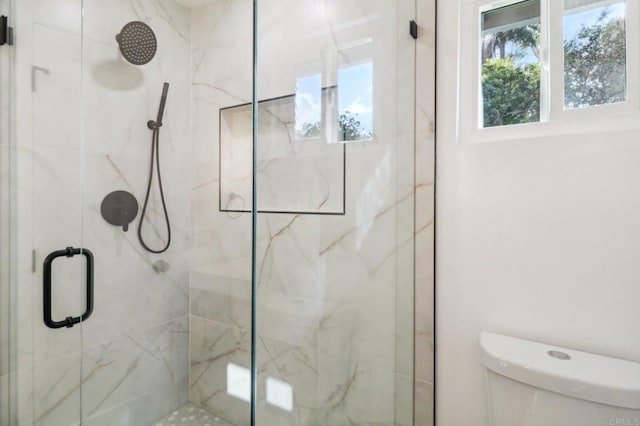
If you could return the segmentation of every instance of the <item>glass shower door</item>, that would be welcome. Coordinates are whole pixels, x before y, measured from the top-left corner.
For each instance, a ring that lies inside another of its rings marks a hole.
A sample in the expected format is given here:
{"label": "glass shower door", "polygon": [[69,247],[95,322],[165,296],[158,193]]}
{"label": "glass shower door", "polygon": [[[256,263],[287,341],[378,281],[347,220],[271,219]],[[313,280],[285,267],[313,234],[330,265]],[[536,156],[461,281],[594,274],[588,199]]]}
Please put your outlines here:
{"label": "glass shower door", "polygon": [[[0,47],[0,234],[3,238],[0,238],[0,424],[9,424],[11,398],[9,374],[11,370],[10,363],[11,348],[10,344],[11,326],[10,317],[11,313],[10,292],[10,254],[11,240],[9,236],[11,231],[10,212],[9,204],[11,188],[10,178],[11,152],[9,148],[10,138],[10,111],[13,100],[10,93],[11,85],[12,58],[8,49]],[[0,0],[0,15],[8,16],[11,11],[9,2],[5,0]]]}
{"label": "glass shower door", "polygon": [[82,183],[80,95],[81,91],[81,8],[77,2],[50,3],[35,1],[3,2],[10,26],[15,28],[12,42],[0,46],[2,73],[0,79],[2,132],[0,163],[2,273],[0,277],[0,328],[2,337],[0,395],[0,423],[10,425],[66,425],[80,422],[81,340],[80,316],[90,308],[85,301],[91,262],[82,248]]}
{"label": "glass shower door", "polygon": [[258,105],[256,153],[256,186],[257,217],[254,295],[257,305],[255,314],[256,425],[346,425],[350,424],[413,425],[414,163],[414,103],[415,41],[409,33],[409,22],[416,17],[414,0],[392,2],[259,0],[258,5],[257,75]]}

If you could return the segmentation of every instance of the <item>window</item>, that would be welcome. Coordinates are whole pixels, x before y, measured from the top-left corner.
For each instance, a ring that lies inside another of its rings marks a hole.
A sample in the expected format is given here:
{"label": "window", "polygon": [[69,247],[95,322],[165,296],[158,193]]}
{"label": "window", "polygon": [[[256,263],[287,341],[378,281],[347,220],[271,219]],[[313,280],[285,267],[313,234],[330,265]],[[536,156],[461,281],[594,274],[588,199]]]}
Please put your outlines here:
{"label": "window", "polygon": [[[538,123],[560,123],[579,118],[601,118],[615,115],[637,113],[640,99],[637,83],[627,77],[638,74],[638,48],[627,43],[627,39],[635,39],[638,34],[638,4],[628,0],[527,0],[513,1],[463,0],[460,39],[460,134],[463,139],[470,134],[478,135],[482,133],[496,135],[500,127]],[[540,126],[524,127],[529,131]],[[475,31],[473,38],[468,31]]]}
{"label": "window", "polygon": [[540,0],[529,0],[520,3],[483,12],[481,16],[482,33],[481,58],[481,72],[484,127],[490,127],[540,121]]}
{"label": "window", "polygon": [[627,98],[626,87],[626,56],[625,1],[564,0],[563,27],[564,65],[564,109],[578,108],[624,102]]}

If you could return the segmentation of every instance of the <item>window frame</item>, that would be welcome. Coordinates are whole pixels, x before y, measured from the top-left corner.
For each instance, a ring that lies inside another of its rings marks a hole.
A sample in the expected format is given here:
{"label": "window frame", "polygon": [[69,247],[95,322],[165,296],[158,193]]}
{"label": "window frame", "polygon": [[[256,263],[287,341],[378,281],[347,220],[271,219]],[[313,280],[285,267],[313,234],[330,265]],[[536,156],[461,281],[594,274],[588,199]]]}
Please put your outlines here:
{"label": "window frame", "polygon": [[[519,3],[524,0],[460,0],[461,11],[458,55],[459,63],[458,82],[458,141],[463,143],[538,138],[554,135],[598,132],[604,128],[629,129],[640,129],[640,82],[632,77],[640,72],[640,49],[634,41],[640,37],[639,1],[625,0],[626,14],[625,34],[626,38],[626,74],[627,100],[620,103],[564,109],[564,53],[563,30],[564,0],[541,0],[540,21],[541,29],[540,52],[540,121],[528,123],[483,128],[482,87],[481,80],[482,42],[481,25],[482,13],[491,10]],[[473,78],[468,78],[467,70],[471,70]]]}

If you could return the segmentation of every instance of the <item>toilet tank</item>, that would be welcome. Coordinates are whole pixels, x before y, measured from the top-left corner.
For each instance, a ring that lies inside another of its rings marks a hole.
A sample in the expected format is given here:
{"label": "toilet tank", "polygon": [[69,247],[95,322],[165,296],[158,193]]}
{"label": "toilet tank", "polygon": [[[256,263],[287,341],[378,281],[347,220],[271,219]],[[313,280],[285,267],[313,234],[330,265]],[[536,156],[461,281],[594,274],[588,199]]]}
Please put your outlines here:
{"label": "toilet tank", "polygon": [[617,359],[497,334],[482,332],[480,341],[487,382],[487,399],[492,426],[640,426],[640,363]]}

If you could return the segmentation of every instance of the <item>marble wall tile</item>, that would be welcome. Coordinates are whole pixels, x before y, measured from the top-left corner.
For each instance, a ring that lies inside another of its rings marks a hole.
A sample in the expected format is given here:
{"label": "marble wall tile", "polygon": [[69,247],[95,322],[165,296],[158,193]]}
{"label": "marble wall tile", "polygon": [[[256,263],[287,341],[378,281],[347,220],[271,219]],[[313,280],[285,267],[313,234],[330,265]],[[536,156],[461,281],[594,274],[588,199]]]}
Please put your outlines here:
{"label": "marble wall tile", "polygon": [[[108,42],[116,45],[114,29],[113,25],[119,25],[118,30],[127,22],[135,20],[143,21],[154,27],[160,42],[164,41],[167,45],[166,49],[179,54],[185,42],[190,40],[190,10],[172,0],[147,0],[141,1],[115,0],[94,0],[89,4],[84,4],[83,17],[84,22],[83,31],[83,36],[93,41]],[[171,58],[165,57],[166,62],[171,62]],[[104,19],[106,15],[110,19]]]}
{"label": "marble wall tile", "polygon": [[191,315],[191,344],[190,400],[195,404],[209,411],[234,424],[245,425],[249,423],[250,415],[250,406],[248,400],[250,393],[245,385],[243,389],[246,399],[242,399],[229,393],[231,388],[242,387],[242,379],[229,378],[237,382],[228,382],[228,369],[231,364],[246,371],[247,375],[250,370],[250,336],[248,332],[233,327],[196,317]]}
{"label": "marble wall tile", "polygon": [[341,426],[355,423],[368,424],[395,425],[395,396],[396,390],[394,373],[361,365],[355,357],[340,357],[330,356],[319,354],[318,359],[319,424]]}
{"label": "marble wall tile", "polygon": [[81,38],[79,34],[70,33],[63,29],[52,28],[47,21],[42,23],[35,21],[32,28],[32,60],[29,66],[29,95],[19,92],[20,96],[30,96],[32,109],[30,113],[32,137],[32,141],[20,141],[36,148],[58,149],[78,152],[81,146],[82,74]]}
{"label": "marble wall tile", "polygon": [[45,24],[50,27],[54,28],[78,35],[80,35],[82,30],[82,3],[75,0],[61,0],[60,2],[52,3],[45,0],[28,0],[22,1],[18,0],[18,9],[19,13],[24,15],[24,17],[34,22]]}
{"label": "marble wall tile", "polygon": [[33,425],[44,425],[63,426],[80,423],[81,402],[80,385],[82,379],[81,360],[81,353],[77,351],[50,361],[36,365],[33,369],[32,378],[32,388],[22,389],[21,398],[32,393],[33,409]]}
{"label": "marble wall tile", "polygon": [[[314,349],[293,345],[260,335],[258,345],[258,381],[257,424],[264,425],[318,425],[318,363],[317,354]],[[284,388],[284,393],[279,392],[280,388]],[[274,380],[278,382],[272,384]]]}
{"label": "marble wall tile", "polygon": [[0,389],[3,393],[0,399],[0,422],[4,425],[34,425],[34,403],[33,396],[34,371],[30,369],[15,371],[0,377]]}
{"label": "marble wall tile", "polygon": [[[186,317],[91,348],[87,348],[82,352],[68,353],[63,357],[38,365],[33,369],[32,382],[18,393],[24,399],[33,392],[34,424],[43,425],[66,425],[79,423],[81,411],[84,420],[89,419],[91,424],[105,424],[105,418],[112,416],[127,416],[128,424],[136,424],[136,418],[147,423],[187,402],[188,376],[188,318]],[[145,409],[141,410],[129,401],[141,399],[146,401]]]}
{"label": "marble wall tile", "polygon": [[217,228],[207,228],[193,229],[193,254],[191,258],[191,270],[215,276],[224,277],[244,281],[251,280],[251,214],[244,214],[237,216],[230,214],[222,214],[226,218],[221,220],[222,224]]}
{"label": "marble wall tile", "polygon": [[193,271],[191,282],[191,314],[223,324],[245,330],[250,330],[251,324],[251,285],[250,281],[236,279],[226,276],[222,276]]}
{"label": "marble wall tile", "polygon": [[83,420],[83,425],[92,426],[134,425],[147,425],[162,417],[167,413],[167,408],[175,405],[175,395],[172,390],[166,389],[159,389],[155,392],[142,395],[110,409]]}
{"label": "marble wall tile", "polygon": [[[168,184],[165,188],[169,196],[167,200],[172,229],[172,245],[166,253],[158,255],[148,253],[141,246],[136,233],[139,217],[131,224],[128,233],[105,222],[99,213],[103,196],[116,189],[130,190],[141,202],[144,198],[144,183],[133,186],[130,180],[144,173],[141,169],[139,160],[123,157],[97,156],[87,158],[85,163],[90,170],[87,174],[88,186],[93,185],[92,190],[85,193],[84,202],[85,206],[84,213],[85,222],[94,223],[90,231],[84,233],[84,245],[94,251],[96,275],[95,284],[95,310],[93,316],[85,325],[87,332],[84,345],[92,345],[112,340],[121,335],[125,335],[137,330],[148,328],[188,314],[189,297],[189,263],[190,230],[187,224],[189,215],[188,203],[180,202],[170,194],[181,193],[180,183],[187,187],[188,180],[183,180],[165,168]],[[154,231],[156,237],[147,237],[146,242],[153,247],[162,247],[167,232],[157,209],[151,212],[157,226],[144,225],[148,231]],[[160,271],[153,267],[159,261],[166,262],[168,270]],[[114,317],[127,317],[128,321],[113,321]],[[140,309],[145,305],[154,307],[154,309]]]}
{"label": "marble wall tile", "polygon": [[[272,425],[317,425],[317,410],[318,368],[316,350],[294,345],[264,336],[259,335],[257,348],[258,354],[258,413],[257,418],[259,424]],[[234,396],[227,369],[230,364],[245,368],[248,375],[250,362],[250,336],[248,332],[222,324],[193,316],[191,334],[192,363],[191,368],[191,398],[194,403],[235,424],[244,425],[249,423],[249,402]],[[267,387],[267,383],[274,380],[289,391],[284,396]],[[245,388],[247,399],[249,390],[247,381]]]}
{"label": "marble wall tile", "polygon": [[[150,422],[185,404],[188,400],[188,351],[189,331],[188,316],[178,319],[142,332],[139,332],[112,342],[87,349],[83,353],[82,364],[83,380],[82,385],[83,417],[90,418],[106,412],[113,414],[120,412],[127,412],[133,408],[127,403],[135,398],[144,397],[147,403],[144,413],[144,422]],[[129,424],[134,424],[132,419]]]}
{"label": "marble wall tile", "polygon": [[234,98],[233,103],[227,103],[227,106],[251,101],[252,73],[252,49],[253,5],[250,0],[220,0],[192,10],[192,33],[193,59],[192,66],[194,86],[207,89],[218,96]]}

